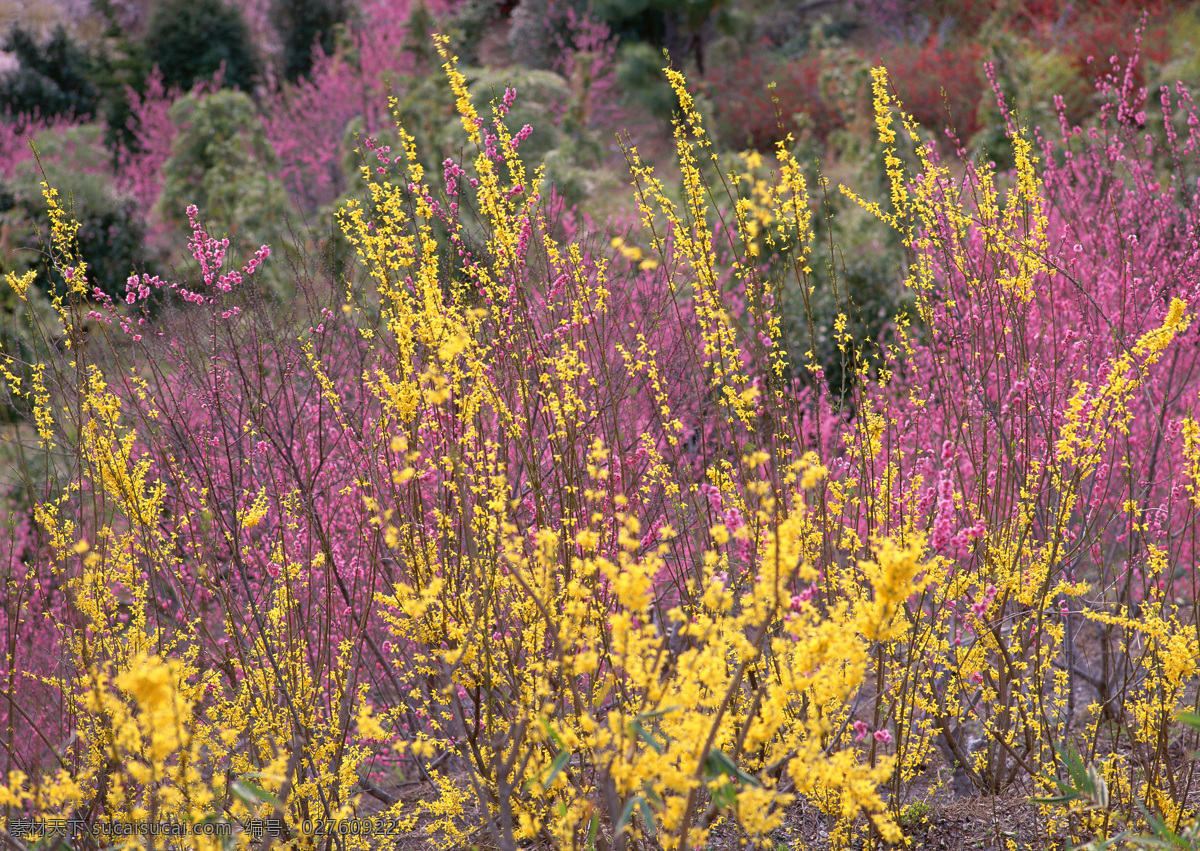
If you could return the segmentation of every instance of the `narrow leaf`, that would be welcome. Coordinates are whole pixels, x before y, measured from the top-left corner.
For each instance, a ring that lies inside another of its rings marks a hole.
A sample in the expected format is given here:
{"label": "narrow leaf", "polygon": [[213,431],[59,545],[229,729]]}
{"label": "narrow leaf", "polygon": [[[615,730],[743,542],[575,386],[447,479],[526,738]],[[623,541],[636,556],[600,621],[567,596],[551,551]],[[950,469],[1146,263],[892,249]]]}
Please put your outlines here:
{"label": "narrow leaf", "polygon": [[232,782],[231,787],[232,793],[248,806],[252,808],[256,807],[258,803],[267,803],[278,809],[282,808],[281,802],[276,796],[243,778]]}
{"label": "narrow leaf", "polygon": [[1177,717],[1178,721],[1196,730],[1200,730],[1200,713],[1189,711],[1180,713]]}
{"label": "narrow leaf", "polygon": [[648,782],[643,784],[643,793],[656,809],[660,812],[664,810],[664,805],[662,799],[654,790]]}
{"label": "narrow leaf", "polygon": [[665,745],[657,740],[654,735],[637,720],[630,722],[631,735],[642,738],[656,753],[661,754],[665,751]]}
{"label": "narrow leaf", "polygon": [[757,778],[741,769],[730,757],[720,750],[713,750],[706,756],[706,770],[714,776],[725,775],[755,787],[762,786]]}
{"label": "narrow leaf", "polygon": [[635,808],[640,800],[640,796],[634,796],[628,800],[625,805],[614,829],[614,838],[622,832],[628,825],[632,817]]}
{"label": "narrow leaf", "polygon": [[571,757],[571,753],[567,751],[562,751],[553,760],[550,767],[549,773],[543,783],[544,786],[549,787],[568,764]]}
{"label": "narrow leaf", "polygon": [[547,734],[558,748],[561,750],[566,750],[566,746],[564,741],[561,737],[550,725],[547,720],[543,718],[541,721],[541,725]]}
{"label": "narrow leaf", "polygon": [[646,831],[650,837],[654,837],[656,833],[656,826],[651,809],[645,799],[638,796],[639,804],[642,817],[646,827]]}
{"label": "narrow leaf", "polygon": [[593,814],[590,819],[586,838],[586,847],[592,851],[595,849],[595,840],[598,830],[598,824],[599,822],[597,814]]}

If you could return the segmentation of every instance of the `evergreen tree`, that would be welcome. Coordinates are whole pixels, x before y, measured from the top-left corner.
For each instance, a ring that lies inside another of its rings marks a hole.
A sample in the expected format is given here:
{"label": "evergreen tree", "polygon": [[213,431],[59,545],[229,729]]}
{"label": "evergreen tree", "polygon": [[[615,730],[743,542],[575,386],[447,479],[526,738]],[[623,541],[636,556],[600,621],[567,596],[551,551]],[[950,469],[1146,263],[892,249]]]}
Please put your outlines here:
{"label": "evergreen tree", "polygon": [[60,23],[46,44],[39,45],[32,32],[19,26],[13,28],[4,41],[4,50],[16,55],[18,67],[0,77],[0,109],[14,115],[37,113],[44,117],[69,113],[88,118],[96,113],[100,95],[92,79],[96,62],[70,36]]}
{"label": "evergreen tree", "polygon": [[149,21],[143,40],[148,60],[160,68],[166,86],[187,90],[197,81],[209,78],[224,64],[224,85],[249,91],[258,75],[258,64],[246,22],[237,8],[217,0],[164,0],[155,9]]}
{"label": "evergreen tree", "polygon": [[272,0],[272,16],[283,45],[283,75],[286,80],[293,81],[308,74],[312,65],[312,52],[314,44],[318,44],[324,53],[330,54],[334,51],[336,28],[346,21],[348,10],[345,0]]}
{"label": "evergreen tree", "polygon": [[644,41],[658,48],[667,48],[672,64],[679,68],[686,58],[695,62],[697,72],[703,77],[705,70],[705,51],[718,17],[727,5],[726,0],[597,0],[592,7],[594,13],[612,28],[613,33],[624,41]]}
{"label": "evergreen tree", "polygon": [[147,78],[152,68],[142,44],[130,34],[122,24],[111,0],[92,0],[92,9],[105,20],[104,43],[91,80],[100,92],[101,112],[106,126],[105,145],[115,153],[120,148],[133,149],[137,147],[136,135],[131,125],[130,90],[139,95],[144,93]]}

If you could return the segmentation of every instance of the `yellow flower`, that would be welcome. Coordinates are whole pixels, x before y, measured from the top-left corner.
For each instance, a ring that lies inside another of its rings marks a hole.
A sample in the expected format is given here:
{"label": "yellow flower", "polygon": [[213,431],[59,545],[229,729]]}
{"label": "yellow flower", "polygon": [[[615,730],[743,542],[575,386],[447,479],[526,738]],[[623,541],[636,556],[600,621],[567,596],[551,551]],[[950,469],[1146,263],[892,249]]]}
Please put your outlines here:
{"label": "yellow flower", "polygon": [[859,631],[869,641],[890,641],[903,633],[906,623],[898,614],[904,601],[927,586],[932,580],[929,576],[923,581],[917,581],[916,576],[927,567],[920,560],[925,544],[923,537],[914,536],[907,545],[901,545],[891,538],[886,538],[875,547],[875,561],[859,561],[859,568],[871,583],[874,598],[860,605],[856,620]]}

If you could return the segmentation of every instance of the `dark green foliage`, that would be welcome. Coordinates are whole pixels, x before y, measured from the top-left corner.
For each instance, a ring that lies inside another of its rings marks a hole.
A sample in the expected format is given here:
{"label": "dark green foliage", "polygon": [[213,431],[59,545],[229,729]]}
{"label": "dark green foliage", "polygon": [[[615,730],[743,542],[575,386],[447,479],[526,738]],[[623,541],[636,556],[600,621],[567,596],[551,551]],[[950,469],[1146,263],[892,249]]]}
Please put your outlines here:
{"label": "dark green foliage", "polygon": [[639,104],[652,115],[670,116],[677,107],[677,101],[662,71],[665,61],[661,51],[646,42],[634,41],[621,46],[617,68],[617,77],[621,87],[633,101]]}
{"label": "dark green foliage", "polygon": [[595,15],[607,24],[622,41],[642,41],[658,48],[664,48],[669,52],[672,64],[680,69],[686,60],[692,60],[699,75],[704,76],[706,48],[713,35],[717,16],[727,4],[725,0],[597,0],[592,8]]}
{"label": "dark green foliage", "polygon": [[[562,134],[557,125],[556,117],[565,113],[569,105],[571,94],[568,82],[553,72],[513,67],[501,70],[483,69],[466,73],[474,107],[490,128],[493,119],[492,102],[501,99],[507,87],[513,87],[519,94],[504,122],[510,133],[515,135],[526,124],[533,129],[532,135],[519,147],[519,155],[530,173],[548,152],[562,144]],[[451,119],[445,126],[443,149],[449,148],[453,140],[461,136],[461,120]]]}
{"label": "dark green foliage", "polygon": [[248,91],[252,88],[258,73],[258,65],[247,25],[236,7],[217,0],[163,0],[155,9],[142,39],[148,60],[160,68],[165,85],[187,90],[197,81],[210,78],[224,64],[223,85]]}
{"label": "dark green foliage", "polygon": [[107,293],[116,297],[123,296],[127,279],[133,269],[142,267],[145,237],[144,223],[133,200],[126,198],[113,198],[109,204],[95,206],[84,211],[77,236],[82,256],[90,259],[88,270],[90,280]]}
{"label": "dark green foliage", "polygon": [[337,28],[346,22],[348,11],[346,0],[273,0],[271,14],[283,46],[283,77],[291,82],[308,74],[312,65],[312,51],[317,43],[325,54],[332,54],[335,46]]}
{"label": "dark green foliage", "polygon": [[138,146],[133,130],[130,126],[131,114],[128,92],[144,93],[146,80],[153,69],[143,45],[121,26],[111,0],[92,0],[92,7],[107,23],[104,35],[105,46],[95,66],[92,80],[100,92],[101,112],[106,127],[105,144],[114,154],[122,147],[128,150],[136,150]]}
{"label": "dark green foliage", "polygon": [[415,70],[419,74],[438,65],[439,59],[432,41],[432,34],[439,31],[439,26],[423,0],[418,0],[413,5],[409,14],[403,46],[404,51],[413,57],[415,64]]}
{"label": "dark green foliage", "polygon": [[163,187],[157,203],[162,219],[178,228],[179,236],[187,232],[186,206],[195,204],[209,232],[216,237],[230,236],[239,262],[265,242],[278,253],[257,278],[280,293],[285,284],[287,268],[283,253],[289,250],[287,220],[292,210],[285,188],[277,178],[277,160],[251,98],[243,92],[221,91],[203,98],[191,93],[172,105],[169,116],[178,129],[171,155],[162,168]]}
{"label": "dark green foliage", "polygon": [[664,43],[665,36],[664,17],[654,0],[600,0],[592,7],[598,18],[607,23],[614,34],[623,42],[638,41],[661,47]]}
{"label": "dark green foliage", "polygon": [[186,228],[185,207],[195,203],[215,233],[246,231],[260,239],[282,224],[287,208],[283,187],[272,176],[277,168],[276,159],[253,104],[246,94],[238,92],[220,92],[207,97],[184,96],[171,107],[170,118],[179,129],[169,158],[162,167],[163,189],[158,203],[165,219]]}
{"label": "dark green foliage", "polygon": [[707,50],[718,28],[718,23],[728,3],[724,0],[597,0],[590,8],[592,14],[609,26],[620,45],[617,75],[621,88],[630,99],[652,115],[669,116],[675,109],[675,96],[666,83],[661,70],[667,61],[678,70],[691,62],[690,72],[702,77],[705,73]]}
{"label": "dark green foliage", "polygon": [[19,26],[13,28],[4,40],[3,50],[16,54],[18,67],[0,77],[0,108],[14,116],[36,113],[43,117],[72,113],[79,117],[90,117],[96,113],[100,93],[91,79],[97,63],[74,41],[60,23],[44,46],[39,45],[31,32]]}
{"label": "dark green foliage", "polygon": [[[133,271],[145,271],[145,223],[133,200],[117,193],[104,173],[107,156],[101,141],[101,129],[97,124],[44,133],[35,140],[49,182],[59,190],[69,213],[81,224],[77,235],[81,256],[87,258],[89,283],[117,299],[124,297],[126,280]],[[40,248],[50,240],[47,210],[40,184],[42,177],[28,164],[0,186],[0,228],[5,233],[9,249],[0,260],[0,272],[23,272],[34,267],[40,270],[36,283],[41,292],[50,293],[65,286],[62,280],[52,280],[41,259]]]}
{"label": "dark green foliage", "polygon": [[464,66],[476,65],[478,61],[478,49],[488,28],[499,16],[498,0],[465,0],[455,7],[453,14],[446,23],[444,33],[449,37],[451,52],[459,57],[460,64]]}

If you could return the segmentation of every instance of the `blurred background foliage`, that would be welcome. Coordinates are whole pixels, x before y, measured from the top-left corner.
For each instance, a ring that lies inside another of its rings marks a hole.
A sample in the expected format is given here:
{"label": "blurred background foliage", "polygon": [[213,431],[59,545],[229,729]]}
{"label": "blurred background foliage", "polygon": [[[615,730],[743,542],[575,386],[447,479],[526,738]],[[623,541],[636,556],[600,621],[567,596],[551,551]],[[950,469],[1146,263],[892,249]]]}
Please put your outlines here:
{"label": "blurred background foliage", "polygon": [[98,63],[68,33],[62,24],[56,26],[48,39],[41,43],[34,33],[18,24],[4,36],[3,49],[15,58],[16,67],[0,79],[0,95],[8,118],[25,114],[35,114],[46,117],[69,114],[82,119],[93,117],[99,104],[100,89],[96,81],[99,72]]}
{"label": "blurred background foliage", "polygon": [[246,91],[252,88],[260,73],[258,56],[246,23],[236,5],[217,0],[162,0],[154,8],[142,40],[149,62],[160,67],[166,85],[183,90],[191,88],[197,81],[207,79],[221,71],[223,84]]}
{"label": "blurred background foliage", "polygon": [[348,0],[275,0],[271,5],[271,17],[278,29],[281,45],[281,54],[279,58],[280,74],[285,81],[292,82],[309,74],[312,67],[315,50],[328,55],[332,55],[337,45],[338,32],[345,26],[352,9]]}
{"label": "blurred background foliage", "polygon": [[[286,251],[290,246],[287,221],[296,212],[278,175],[278,162],[250,96],[243,92],[223,90],[204,96],[192,93],[177,100],[170,109],[170,120],[177,130],[171,152],[162,167],[162,190],[154,213],[168,226],[171,245],[184,245],[191,232],[185,210],[194,203],[201,211],[205,226],[211,233],[227,235],[239,260],[244,263],[260,245],[267,244]],[[280,260],[263,268],[264,279],[276,295],[290,295],[286,264]]]}
{"label": "blurred background foliage", "polygon": [[[156,263],[146,252],[146,229],[144,211],[138,210],[135,201],[117,190],[107,171],[108,159],[101,126],[92,124],[42,132],[32,140],[42,160],[46,181],[56,188],[80,226],[77,234],[82,256],[87,257],[92,284],[115,298],[123,295],[126,280],[132,271],[154,270]],[[4,272],[22,273],[31,269],[38,270],[37,287],[47,295],[63,288],[64,281],[53,279],[42,261],[41,247],[49,242],[47,207],[41,184],[43,177],[32,169],[21,169],[0,183],[0,239],[5,249],[0,265]]]}
{"label": "blurred background foliage", "polygon": [[[992,85],[1029,127],[1057,128],[1060,118],[1086,124],[1099,109],[1096,80],[1126,67],[1141,38],[1137,86],[1200,83],[1200,11],[1184,0],[807,0],[248,0],[91,0],[88,14],[54,14],[50,0],[35,16],[11,20],[2,44],[7,62],[0,74],[0,240],[6,272],[36,268],[44,202],[28,141],[33,140],[48,178],[74,203],[96,287],[115,294],[130,272],[187,269],[185,207],[194,202],[212,233],[229,236],[243,254],[269,242],[277,255],[262,277],[270,297],[287,297],[292,265],[305,255],[327,257],[333,277],[346,274],[349,248],[328,222],[346,199],[368,200],[360,169],[377,166],[365,140],[400,150],[384,103],[389,96],[437,186],[446,160],[469,163],[429,33],[443,32],[466,73],[475,107],[487,117],[491,100],[513,86],[519,97],[505,121],[510,133],[532,126],[520,154],[530,175],[542,165],[541,196],[563,201],[575,220],[618,232],[630,220],[628,173],[620,132],[679,196],[670,135],[675,104],[661,70],[666,63],[686,73],[723,163],[770,181],[775,147],[781,143],[811,165],[810,187],[823,175],[834,191],[813,193],[816,243],[842,246],[835,255],[814,258],[809,304],[791,287],[783,305],[790,348],[816,352],[835,391],[848,373],[826,329],[844,311],[859,342],[876,340],[905,306],[906,259],[894,235],[835,192],[839,181],[861,187],[878,180],[880,151],[871,128],[869,68],[884,63],[906,109],[944,149],[958,148],[1005,166],[1012,162]],[[130,168],[158,197],[140,205],[118,187],[131,185]],[[166,91],[155,114],[147,81],[156,67]],[[763,263],[784,276],[784,259],[763,255]],[[46,293],[57,285],[42,272],[37,285]],[[761,154],[752,169],[737,153]],[[294,176],[322,176],[312,186]]]}

